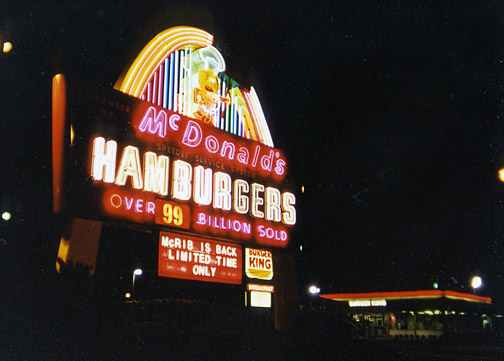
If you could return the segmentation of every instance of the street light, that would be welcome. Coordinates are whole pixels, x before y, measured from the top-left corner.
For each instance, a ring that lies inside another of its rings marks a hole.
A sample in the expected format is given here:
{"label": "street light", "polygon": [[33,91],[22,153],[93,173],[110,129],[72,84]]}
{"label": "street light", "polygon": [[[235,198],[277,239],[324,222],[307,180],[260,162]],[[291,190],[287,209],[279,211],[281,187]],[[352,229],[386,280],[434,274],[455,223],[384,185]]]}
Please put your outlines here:
{"label": "street light", "polygon": [[314,285],[312,285],[308,288],[308,292],[309,292],[311,297],[309,297],[309,306],[311,310],[313,309],[312,306],[312,298],[313,298],[320,293],[320,288]]}
{"label": "street light", "polygon": [[143,272],[142,269],[135,269],[133,273],[132,291],[133,295],[134,293],[134,289],[136,276],[141,276]]}
{"label": "street light", "polygon": [[3,43],[2,51],[5,53],[7,53],[11,51],[12,49],[12,43],[8,41]]}
{"label": "street light", "polygon": [[11,213],[6,211],[2,213],[2,219],[6,221],[9,221],[11,218]]}
{"label": "street light", "polygon": [[503,183],[504,181],[504,168],[503,168],[499,170],[498,173],[499,178]]}
{"label": "street light", "polygon": [[474,276],[471,281],[471,287],[473,288],[474,292],[475,295],[476,293],[476,289],[482,286],[482,281],[481,277],[477,276]]}

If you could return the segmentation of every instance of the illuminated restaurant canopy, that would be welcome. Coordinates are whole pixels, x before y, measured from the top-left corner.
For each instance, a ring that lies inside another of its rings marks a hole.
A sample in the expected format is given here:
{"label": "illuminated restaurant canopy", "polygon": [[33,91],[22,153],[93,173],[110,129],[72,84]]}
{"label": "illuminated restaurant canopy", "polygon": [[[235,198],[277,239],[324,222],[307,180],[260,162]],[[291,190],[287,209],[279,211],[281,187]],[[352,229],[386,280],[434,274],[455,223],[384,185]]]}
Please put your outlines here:
{"label": "illuminated restaurant canopy", "polygon": [[417,290],[415,291],[380,292],[362,293],[350,293],[328,294],[323,294],[319,296],[330,300],[348,302],[346,301],[367,300],[383,300],[387,301],[404,300],[413,300],[436,299],[444,298],[471,302],[492,304],[492,300],[490,297],[486,297],[470,294],[452,291],[432,290]]}

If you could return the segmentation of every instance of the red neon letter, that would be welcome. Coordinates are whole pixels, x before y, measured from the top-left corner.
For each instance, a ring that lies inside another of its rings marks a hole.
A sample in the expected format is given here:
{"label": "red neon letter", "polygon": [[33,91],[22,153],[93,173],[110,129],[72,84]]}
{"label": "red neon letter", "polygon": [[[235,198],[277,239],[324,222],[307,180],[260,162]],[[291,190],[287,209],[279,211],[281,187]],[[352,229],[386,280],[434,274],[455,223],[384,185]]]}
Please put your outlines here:
{"label": "red neon letter", "polygon": [[151,134],[155,134],[157,131],[158,136],[164,138],[166,135],[167,118],[167,114],[162,110],[156,115],[156,109],[153,107],[149,107],[142,120],[139,126],[139,130],[143,132],[147,131]]}
{"label": "red neon letter", "polygon": [[216,153],[219,149],[219,143],[216,137],[215,137],[211,135],[205,139],[205,146],[208,151],[212,153]]}
{"label": "red neon letter", "polygon": [[196,147],[201,143],[202,137],[202,131],[200,125],[195,122],[191,120],[187,122],[187,124],[185,132],[183,138],[182,143],[185,145],[192,147]]}
{"label": "red neon letter", "polygon": [[176,114],[174,114],[170,116],[169,121],[170,128],[175,131],[177,131],[179,128],[177,124],[175,122],[179,121],[180,120],[180,116]]}
{"label": "red neon letter", "polygon": [[226,151],[229,150],[228,155],[228,159],[234,159],[235,151],[235,145],[232,143],[225,141],[223,141],[220,155],[223,157],[226,157]]}

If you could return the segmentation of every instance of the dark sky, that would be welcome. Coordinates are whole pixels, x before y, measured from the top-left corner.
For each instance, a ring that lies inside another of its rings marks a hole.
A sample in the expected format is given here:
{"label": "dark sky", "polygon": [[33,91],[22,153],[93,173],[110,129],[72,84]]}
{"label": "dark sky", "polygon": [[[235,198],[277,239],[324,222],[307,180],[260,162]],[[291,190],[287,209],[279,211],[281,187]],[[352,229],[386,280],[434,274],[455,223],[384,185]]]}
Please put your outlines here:
{"label": "dark sky", "polygon": [[[325,291],[393,287],[422,287],[436,280],[468,286],[468,279],[475,271],[481,274],[487,287],[483,292],[497,298],[504,283],[502,261],[504,184],[498,181],[497,171],[504,166],[503,61],[504,30],[502,2],[360,2],[352,1],[166,2],[70,2],[60,5],[0,1],[0,33],[14,44],[13,52],[0,56],[1,191],[1,208],[17,208],[16,219],[23,219],[37,234],[51,228],[50,201],[50,77],[59,72],[78,74],[94,81],[98,87],[111,88],[128,63],[154,35],[169,27],[183,24],[200,27],[214,34],[217,47],[226,59],[228,74],[248,87],[253,84],[259,95],[276,145],[290,157],[289,176],[298,193],[298,219],[295,248],[304,245],[299,257],[300,283],[318,282]],[[50,254],[55,246],[44,247],[46,240],[30,240],[30,246]]]}

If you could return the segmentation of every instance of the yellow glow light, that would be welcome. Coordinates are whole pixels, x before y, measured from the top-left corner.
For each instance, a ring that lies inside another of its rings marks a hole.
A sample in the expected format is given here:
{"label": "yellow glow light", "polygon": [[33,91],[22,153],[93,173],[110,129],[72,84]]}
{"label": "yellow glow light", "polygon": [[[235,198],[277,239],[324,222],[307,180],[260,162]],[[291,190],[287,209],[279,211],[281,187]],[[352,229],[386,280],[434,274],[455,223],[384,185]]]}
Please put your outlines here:
{"label": "yellow glow light", "polygon": [[[60,243],[57,257],[66,264],[69,249],[70,241],[62,237],[60,241]],[[56,269],[59,273],[60,269],[60,263],[56,261]]]}
{"label": "yellow glow light", "polygon": [[56,74],[52,80],[52,153],[53,175],[53,211],[56,213],[62,209],[63,205],[63,168],[64,138],[66,107],[66,84],[64,74]]}
{"label": "yellow glow light", "polygon": [[131,293],[127,292],[125,295],[125,298],[129,299],[130,297],[131,299]]}
{"label": "yellow glow light", "polygon": [[499,178],[503,183],[504,181],[504,168],[503,168],[501,169],[500,169],[498,173]]}
{"label": "yellow glow light", "polygon": [[500,169],[498,173],[499,177],[499,178],[503,183],[504,181],[504,168]]}
{"label": "yellow glow light", "polygon": [[72,124],[70,127],[70,142],[72,146],[73,144],[73,142],[75,138],[75,134]]}
{"label": "yellow glow light", "polygon": [[504,182],[504,168],[503,168],[499,170],[499,178],[501,182]]}
{"label": "yellow glow light", "polygon": [[12,43],[8,42],[5,42],[3,45],[3,52],[6,53],[10,52],[12,49]]}

